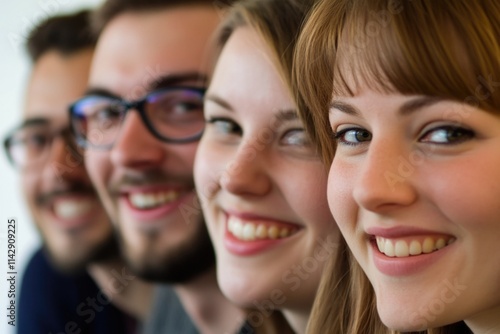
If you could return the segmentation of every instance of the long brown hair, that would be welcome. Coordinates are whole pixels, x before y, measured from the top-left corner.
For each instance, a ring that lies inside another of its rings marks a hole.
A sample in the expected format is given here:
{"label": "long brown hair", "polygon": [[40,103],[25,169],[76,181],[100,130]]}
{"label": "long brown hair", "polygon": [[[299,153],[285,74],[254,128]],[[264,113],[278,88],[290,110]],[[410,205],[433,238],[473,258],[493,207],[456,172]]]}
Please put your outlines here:
{"label": "long brown hair", "polygon": [[[233,33],[240,27],[249,27],[255,30],[267,45],[272,53],[272,60],[278,71],[283,82],[300,105],[303,105],[302,98],[292,86],[292,70],[294,51],[300,30],[306,17],[316,0],[242,0],[235,3],[217,32],[217,40],[218,46],[216,58]],[[275,311],[272,317],[268,318],[262,327],[255,329],[259,333],[269,333],[284,334],[293,332],[281,314]],[[346,253],[340,249],[346,249],[341,246],[338,253],[331,262],[335,262],[335,258],[339,258],[339,263],[346,263],[344,257]],[[341,277],[348,276],[348,269],[342,266],[338,269],[333,270]],[[340,312],[345,306],[336,305],[335,310]]]}
{"label": "long brown hair", "polygon": [[[326,163],[330,164],[334,156],[335,147],[328,119],[329,107],[333,95],[352,95],[352,91],[347,82],[346,77],[356,85],[361,82],[378,91],[433,96],[465,103],[496,114],[500,113],[500,88],[498,83],[500,74],[500,3],[496,0],[462,0],[446,1],[424,0],[415,1],[375,0],[320,0],[310,15],[297,44],[295,57],[294,82],[302,95],[306,108],[300,108],[308,130],[312,135]],[[345,303],[353,302],[350,327],[345,333],[374,333],[369,327],[359,331],[366,323],[378,331],[380,323],[374,305],[375,295],[366,277],[354,260],[351,265],[352,290],[350,296],[343,296]],[[322,284],[318,299],[311,318],[311,333],[326,333],[336,326],[333,320],[329,318],[327,303],[337,303],[328,292],[337,285],[334,277],[326,277]],[[472,333],[463,321],[440,328],[429,329],[421,333]]]}

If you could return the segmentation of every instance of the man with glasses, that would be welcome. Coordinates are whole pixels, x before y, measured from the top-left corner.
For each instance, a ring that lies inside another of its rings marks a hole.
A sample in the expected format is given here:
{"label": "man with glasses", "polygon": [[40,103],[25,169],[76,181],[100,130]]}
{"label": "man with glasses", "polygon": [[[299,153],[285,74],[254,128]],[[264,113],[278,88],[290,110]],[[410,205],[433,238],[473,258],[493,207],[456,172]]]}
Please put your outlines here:
{"label": "man with glasses", "polygon": [[[220,21],[220,11],[211,0],[160,0],[138,1],[108,0],[96,14],[96,22],[100,36],[92,66],[87,94],[70,107],[72,125],[80,145],[85,148],[85,163],[90,176],[118,233],[124,256],[135,274],[148,280],[170,284],[199,331],[205,333],[235,333],[243,322],[243,312],[228,301],[221,293],[216,282],[214,253],[196,197],[193,178],[193,164],[195,153],[204,125],[202,106],[208,68],[212,34]],[[159,291],[151,326],[145,332],[158,333],[182,333],[174,328],[176,315],[167,304],[171,296],[167,285]],[[154,321],[164,319],[167,324],[163,327]]]}
{"label": "man with glasses", "polygon": [[[121,274],[123,266],[110,222],[85,171],[82,156],[69,129],[67,106],[85,91],[95,43],[95,38],[89,27],[89,12],[84,11],[76,14],[49,18],[32,31],[27,41],[27,47],[33,65],[27,88],[23,120],[5,139],[4,146],[10,161],[21,173],[23,191],[35,223],[42,237],[43,249],[36,252],[25,270],[20,291],[17,332],[22,334],[45,333],[108,333],[111,327],[114,333],[136,333],[135,320],[110,304],[109,297],[137,319],[143,316],[136,304],[149,304],[148,287],[135,278],[122,287],[111,278],[113,270]],[[142,291],[145,300],[137,299],[131,300],[127,295],[138,289]],[[93,279],[105,288],[99,290]]]}

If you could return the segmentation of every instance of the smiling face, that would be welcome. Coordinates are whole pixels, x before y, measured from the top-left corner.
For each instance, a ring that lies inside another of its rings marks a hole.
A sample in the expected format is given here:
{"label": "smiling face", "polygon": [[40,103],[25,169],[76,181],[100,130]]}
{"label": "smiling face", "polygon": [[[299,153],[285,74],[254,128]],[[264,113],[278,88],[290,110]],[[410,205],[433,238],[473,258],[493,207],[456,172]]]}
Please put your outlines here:
{"label": "smiling face", "polygon": [[500,257],[494,255],[500,238],[499,174],[500,156],[500,117],[465,104],[420,96],[404,96],[400,94],[384,94],[361,86],[352,97],[335,96],[330,115],[331,128],[336,134],[338,147],[330,172],[328,195],[330,207],[349,245],[374,287],[380,316],[388,327],[406,331],[435,327],[463,320],[472,328],[480,323],[498,324],[498,315],[500,311]]}
{"label": "smiling face", "polygon": [[211,237],[216,250],[218,279],[221,289],[228,298],[241,305],[255,306],[266,300],[278,307],[310,311],[324,262],[335,250],[339,234],[326,202],[326,172],[310,143],[297,116],[293,100],[275,65],[272,53],[259,35],[250,28],[239,28],[231,35],[220,56],[206,97],[205,112],[207,127],[201,141],[195,164],[195,179]]}
{"label": "smiling face", "polygon": [[[87,149],[86,154],[86,167],[118,231],[125,256],[131,267],[138,275],[155,280],[182,282],[213,265],[213,253],[196,197],[192,172],[195,151],[198,143],[178,144],[168,144],[159,140],[149,132],[136,110],[129,110],[112,150]],[[128,100],[135,100],[158,88],[174,86],[202,87],[203,82],[205,58],[211,35],[219,20],[216,10],[208,6],[182,6],[154,11],[124,13],[113,19],[104,30],[98,43],[90,77],[90,89]]]}
{"label": "smiling face", "polygon": [[[81,156],[75,155],[69,144],[59,136],[54,139],[45,160],[36,165],[30,166],[22,171],[23,191],[37,227],[41,233],[44,243],[54,263],[62,270],[74,270],[81,269],[97,256],[101,250],[112,243],[112,227],[85,171]],[[47,52],[36,62],[31,75],[26,96],[23,131],[27,134],[38,134],[61,130],[68,127],[67,106],[85,91],[93,49],[87,49],[66,57],[55,51]]]}

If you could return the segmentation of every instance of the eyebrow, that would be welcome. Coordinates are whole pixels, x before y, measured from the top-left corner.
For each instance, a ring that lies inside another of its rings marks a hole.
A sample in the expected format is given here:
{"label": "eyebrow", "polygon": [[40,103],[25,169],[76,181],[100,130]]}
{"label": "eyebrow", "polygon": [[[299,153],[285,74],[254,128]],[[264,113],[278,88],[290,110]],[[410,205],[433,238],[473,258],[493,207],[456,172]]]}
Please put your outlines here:
{"label": "eyebrow", "polygon": [[[196,86],[205,86],[207,81],[207,76],[201,73],[197,72],[188,72],[172,75],[167,75],[161,76],[156,78],[150,82],[144,85],[144,92],[150,92],[158,89],[165,88],[188,83],[192,83]],[[115,93],[108,89],[103,87],[96,86],[88,88],[84,95],[97,95],[117,99],[123,99],[119,94]]]}
{"label": "eyebrow", "polygon": [[299,119],[297,111],[293,109],[287,109],[285,110],[280,110],[276,116],[275,117],[278,122],[282,123],[290,121],[294,121]]}
{"label": "eyebrow", "polygon": [[[278,110],[278,114],[274,118],[280,123],[288,121],[293,121],[299,119],[297,111],[294,109],[284,109],[282,110]],[[218,96],[212,93],[210,93],[205,96],[205,101],[210,101],[220,106],[229,111],[234,112],[234,109],[229,102]]]}
{"label": "eyebrow", "polygon": [[355,116],[359,116],[359,112],[357,108],[347,103],[337,100],[333,100],[335,101],[332,101],[329,108],[329,112],[332,113],[334,108],[335,109],[349,115]]}
{"label": "eyebrow", "polygon": [[92,88],[88,88],[84,94],[84,96],[97,95],[112,98],[120,99],[119,95],[114,93],[109,90],[105,88],[99,87],[90,87]]}
{"label": "eyebrow", "polygon": [[234,111],[234,109],[229,102],[228,102],[222,98],[212,93],[207,93],[205,96],[204,100],[206,101],[210,101],[220,106],[229,111]]}
{"label": "eyebrow", "polygon": [[[401,115],[405,116],[420,110],[424,108],[429,107],[442,101],[443,99],[439,97],[431,96],[421,96],[405,102],[399,107],[398,111]],[[330,105],[330,113],[335,109],[350,115],[357,116],[360,114],[359,110],[354,106],[342,101],[334,100]]]}
{"label": "eyebrow", "polygon": [[197,72],[188,72],[172,75],[167,75],[161,76],[155,79],[149,83],[146,87],[148,91],[157,90],[155,89],[165,88],[182,84],[193,83],[197,86],[205,86],[207,82],[207,75]]}
{"label": "eyebrow", "polygon": [[443,99],[439,97],[431,96],[424,96],[422,97],[418,97],[409,101],[405,102],[399,109],[399,112],[403,115],[407,115],[415,112],[424,108],[429,107],[442,101]]}
{"label": "eyebrow", "polygon": [[34,118],[29,118],[24,120],[8,132],[11,134],[22,129],[38,126],[46,126],[50,125],[50,121],[48,118],[40,117],[32,117]]}
{"label": "eyebrow", "polygon": [[49,119],[48,118],[40,117],[35,117],[33,118],[29,118],[24,120],[21,124],[16,127],[16,129],[20,129],[32,126],[45,125],[49,125],[50,123]]}

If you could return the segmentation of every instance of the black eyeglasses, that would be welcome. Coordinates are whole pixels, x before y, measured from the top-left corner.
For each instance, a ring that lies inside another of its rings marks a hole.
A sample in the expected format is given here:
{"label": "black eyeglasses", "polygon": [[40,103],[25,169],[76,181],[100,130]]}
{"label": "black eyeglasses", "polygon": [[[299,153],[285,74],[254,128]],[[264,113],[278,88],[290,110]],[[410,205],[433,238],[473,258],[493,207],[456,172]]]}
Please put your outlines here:
{"label": "black eyeglasses", "polygon": [[86,96],[72,104],[69,109],[72,128],[79,146],[106,149],[110,149],[118,137],[122,125],[127,112],[131,109],[137,110],[142,120],[150,132],[159,140],[169,143],[190,143],[200,139],[205,126],[205,122],[203,114],[203,101],[205,92],[205,88],[185,87],[169,87],[162,89],[156,90],[148,94],[142,99],[134,101],[127,101],[119,98],[96,94]]}
{"label": "black eyeglasses", "polygon": [[5,152],[12,165],[17,168],[24,169],[39,166],[44,163],[47,159],[51,150],[54,139],[60,136],[65,140],[67,150],[75,157],[81,159],[82,155],[75,143],[74,137],[70,129],[66,127],[54,130],[46,120],[37,119],[31,120],[21,126],[17,127],[6,136],[3,143]]}

